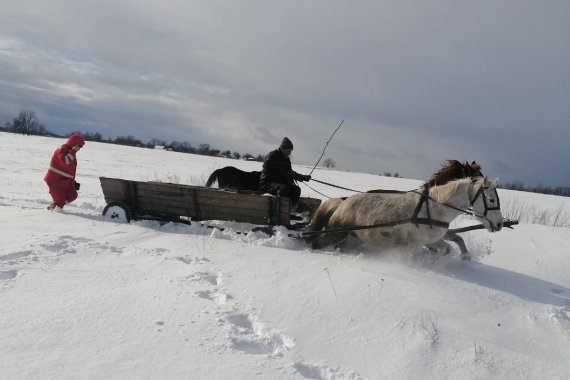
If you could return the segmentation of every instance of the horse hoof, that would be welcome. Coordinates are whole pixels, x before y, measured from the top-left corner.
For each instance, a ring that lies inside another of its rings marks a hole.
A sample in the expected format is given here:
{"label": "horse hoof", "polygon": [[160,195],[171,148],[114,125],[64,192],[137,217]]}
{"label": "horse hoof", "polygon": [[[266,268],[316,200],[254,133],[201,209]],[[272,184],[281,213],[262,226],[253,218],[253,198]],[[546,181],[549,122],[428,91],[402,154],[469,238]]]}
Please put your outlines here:
{"label": "horse hoof", "polygon": [[471,257],[469,253],[467,252],[461,254],[461,260],[467,261],[471,261]]}

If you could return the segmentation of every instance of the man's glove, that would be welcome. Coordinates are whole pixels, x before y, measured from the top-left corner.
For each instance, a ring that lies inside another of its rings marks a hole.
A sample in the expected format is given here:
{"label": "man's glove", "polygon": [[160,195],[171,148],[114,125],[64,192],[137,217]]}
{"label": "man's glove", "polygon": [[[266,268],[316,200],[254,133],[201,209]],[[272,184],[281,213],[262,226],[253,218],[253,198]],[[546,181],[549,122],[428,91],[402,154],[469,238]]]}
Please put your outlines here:
{"label": "man's glove", "polygon": [[78,191],[80,190],[80,183],[79,183],[75,181],[74,182],[75,190]]}
{"label": "man's glove", "polygon": [[311,180],[311,176],[309,175],[300,175],[301,180],[304,181],[309,181]]}

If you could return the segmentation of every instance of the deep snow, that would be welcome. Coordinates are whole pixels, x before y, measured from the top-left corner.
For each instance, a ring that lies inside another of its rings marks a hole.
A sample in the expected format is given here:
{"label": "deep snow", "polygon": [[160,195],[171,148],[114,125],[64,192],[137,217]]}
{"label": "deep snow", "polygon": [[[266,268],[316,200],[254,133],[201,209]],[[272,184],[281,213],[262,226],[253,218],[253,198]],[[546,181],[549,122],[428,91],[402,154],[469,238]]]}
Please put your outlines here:
{"label": "deep snow", "polygon": [[[45,210],[51,200],[42,179],[53,151],[64,140],[0,133],[0,229],[2,233],[0,252],[0,379],[21,379],[387,379],[567,379],[570,368],[570,229],[523,223],[495,234],[479,231],[463,234],[475,260],[460,261],[457,250],[445,257],[384,252],[341,253],[328,250],[313,251],[303,243],[288,238],[285,230],[271,239],[261,233],[237,235],[231,231],[244,226],[224,223],[231,228],[223,232],[202,227],[141,221],[121,225],[100,216],[105,203],[97,177],[101,176],[202,185],[212,170],[229,164],[247,170],[259,170],[260,163],[231,160],[88,142],[78,155],[78,181],[82,184],[79,199],[59,214]],[[320,169],[314,172],[314,178],[355,189],[387,188],[408,190],[419,186],[421,181]],[[523,202],[544,210],[570,212],[570,200],[566,198],[499,190],[503,207]],[[331,197],[350,193],[312,182],[308,185]],[[304,186],[303,195],[322,197]],[[296,166],[296,171],[308,173],[311,168]]]}

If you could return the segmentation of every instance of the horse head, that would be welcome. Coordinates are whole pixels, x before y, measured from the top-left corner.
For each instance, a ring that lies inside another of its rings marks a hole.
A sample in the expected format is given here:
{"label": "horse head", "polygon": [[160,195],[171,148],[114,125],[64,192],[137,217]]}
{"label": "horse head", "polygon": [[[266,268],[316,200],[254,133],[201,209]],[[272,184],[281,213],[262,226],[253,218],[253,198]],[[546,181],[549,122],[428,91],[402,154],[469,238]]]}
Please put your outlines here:
{"label": "horse head", "polygon": [[480,165],[474,161],[470,164],[466,161],[463,164],[463,170],[465,177],[483,177],[482,169]]}
{"label": "horse head", "polygon": [[466,161],[462,163],[460,161],[451,159],[445,161],[438,171],[431,176],[430,179],[423,184],[423,188],[428,192],[431,187],[444,185],[451,181],[463,178],[478,177],[483,177],[482,169],[480,165],[473,160],[471,164]]}
{"label": "horse head", "polygon": [[498,178],[494,180],[490,181],[485,177],[473,177],[469,194],[470,201],[474,216],[479,219],[488,231],[495,232],[502,230],[503,218],[500,208],[500,202],[497,189]]}

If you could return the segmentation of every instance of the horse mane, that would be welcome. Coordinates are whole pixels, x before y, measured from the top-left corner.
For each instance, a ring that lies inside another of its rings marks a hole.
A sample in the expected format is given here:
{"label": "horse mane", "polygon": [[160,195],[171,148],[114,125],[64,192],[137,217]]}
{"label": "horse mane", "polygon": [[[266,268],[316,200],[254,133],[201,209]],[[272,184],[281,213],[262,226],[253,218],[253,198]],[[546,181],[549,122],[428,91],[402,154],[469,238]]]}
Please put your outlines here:
{"label": "horse mane", "polygon": [[470,165],[467,161],[463,163],[457,160],[446,160],[439,170],[431,176],[429,180],[425,182],[422,186],[425,191],[429,191],[431,187],[447,184],[448,182],[463,178],[483,176],[480,165],[474,161]]}
{"label": "horse mane", "polygon": [[462,185],[471,183],[472,179],[470,178],[463,178],[459,179],[453,180],[443,185],[439,185],[431,187],[429,191],[429,196],[436,201],[443,204],[447,203],[457,190],[458,187]]}

